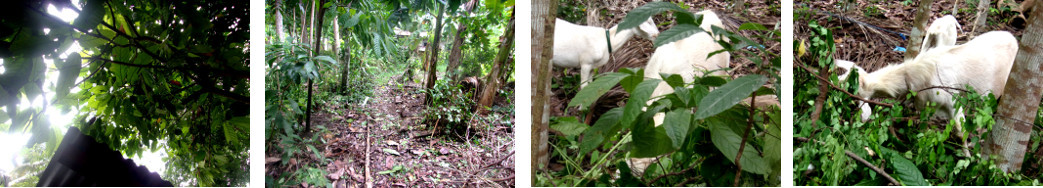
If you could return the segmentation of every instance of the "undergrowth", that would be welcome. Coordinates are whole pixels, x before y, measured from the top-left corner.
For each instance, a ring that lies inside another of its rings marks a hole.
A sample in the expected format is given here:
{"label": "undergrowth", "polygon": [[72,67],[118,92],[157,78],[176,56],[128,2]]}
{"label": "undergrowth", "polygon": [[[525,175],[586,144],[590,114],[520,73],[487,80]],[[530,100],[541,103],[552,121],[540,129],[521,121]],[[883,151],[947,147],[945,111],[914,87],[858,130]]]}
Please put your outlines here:
{"label": "undergrowth", "polygon": [[[871,116],[863,122],[860,116],[857,99],[837,89],[820,90],[820,79],[816,77],[817,71],[830,71],[829,82],[850,93],[857,93],[857,79],[840,80],[834,64],[833,54],[835,50],[831,30],[812,22],[808,25],[813,33],[808,39],[795,39],[794,46],[797,61],[794,67],[794,123],[793,180],[796,185],[828,186],[847,185],[875,186],[894,184],[882,174],[871,168],[879,168],[902,185],[924,185],[949,186],[972,185],[1039,185],[1039,174],[1021,173],[1010,174],[1002,172],[982,151],[982,144],[995,122],[992,116],[997,106],[997,101],[991,93],[980,94],[972,90],[956,95],[956,108],[962,107],[966,114],[961,134],[952,122],[946,122],[930,119],[935,110],[932,105],[918,110],[905,107],[915,98],[915,93],[896,99],[886,99],[880,102],[893,106],[873,105]],[[1039,118],[1029,151],[1036,151],[1040,145]],[[823,103],[816,119],[815,103]],[[1026,159],[1038,159],[1028,151]],[[972,143],[973,147],[965,148],[962,143]],[[970,152],[971,156],[964,156],[964,149]],[[825,95],[823,100],[817,100],[820,94]],[[868,165],[857,160],[865,160]]]}
{"label": "undergrowth", "polygon": [[[599,75],[585,87],[577,92],[568,105],[587,113],[594,102],[612,88],[619,85],[630,95],[623,107],[613,108],[589,125],[574,117],[551,117],[550,129],[556,132],[549,141],[552,163],[561,165],[549,171],[538,171],[532,185],[537,186],[778,186],[780,182],[780,110],[776,107],[756,108],[740,104],[741,100],[753,96],[778,95],[778,68],[781,64],[779,56],[753,40],[722,28],[713,27],[714,39],[726,49],[735,58],[749,59],[761,71],[737,78],[714,76],[695,77],[693,82],[686,82],[678,75],[664,75],[660,78],[645,78],[643,69],[628,68]],[[701,24],[700,17],[675,4],[666,2],[652,2],[631,11],[620,25],[619,29],[627,29],[653,16],[668,10],[678,17],[679,25],[661,33],[656,44],[666,44],[695,33],[704,32],[696,26]],[[738,29],[759,33],[755,37],[764,41],[779,41],[779,30],[770,30],[758,24],[746,23]],[[626,159],[657,157],[658,161],[653,163],[641,174],[633,174]],[[674,93],[659,97],[651,97],[652,90],[662,81],[674,89]],[[566,78],[567,83],[555,83],[554,87],[567,90],[576,85],[573,78]],[[661,126],[653,126],[652,116],[658,113],[665,113],[665,119]],[[646,104],[651,99],[654,103]]]}

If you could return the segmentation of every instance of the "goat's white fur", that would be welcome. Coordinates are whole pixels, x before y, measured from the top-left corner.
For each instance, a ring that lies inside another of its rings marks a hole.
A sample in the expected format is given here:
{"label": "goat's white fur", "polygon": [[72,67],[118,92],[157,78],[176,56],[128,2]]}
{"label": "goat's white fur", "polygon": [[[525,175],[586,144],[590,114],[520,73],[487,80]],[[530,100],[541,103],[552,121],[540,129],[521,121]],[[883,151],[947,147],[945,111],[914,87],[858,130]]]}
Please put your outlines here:
{"label": "goat's white fur", "polygon": [[[670,43],[658,47],[650,58],[644,70],[644,77],[647,79],[661,79],[661,74],[679,74],[683,79],[685,83],[689,83],[693,82],[695,76],[702,76],[705,71],[711,71],[725,68],[729,68],[730,54],[727,52],[718,53],[708,58],[709,53],[724,49],[712,37],[711,26],[725,27],[719,17],[713,11],[707,10],[696,13],[702,15],[703,19],[700,27],[707,32],[698,33],[683,39]],[[666,82],[660,82],[651,95],[652,98],[670,94],[674,91]],[[660,125],[665,115],[661,113],[654,117],[656,126]],[[726,75],[726,71],[715,71],[712,75]],[[649,104],[653,103],[650,99]]]}
{"label": "goat's white fur", "polygon": [[[849,77],[852,70],[858,71],[860,76],[865,76],[865,70],[858,66],[854,62],[843,60],[834,60],[835,64],[838,69],[842,69],[847,71],[837,77],[841,79],[845,79]],[[871,107],[864,103],[860,101],[856,101],[856,105],[857,104],[861,110],[861,117],[862,121],[868,120],[872,113]]]}
{"label": "goat's white fur", "polygon": [[[577,25],[561,19],[556,19],[554,38],[554,52],[551,61],[555,66],[569,68],[580,68],[581,82],[581,88],[585,86],[591,79],[591,71],[595,68],[605,65],[608,61],[610,57],[608,43],[605,32],[605,28],[598,27]],[[659,32],[651,18],[650,18],[637,27],[630,29],[622,30],[618,30],[618,25],[610,28],[609,31],[612,51],[614,52],[620,48],[626,42],[635,35],[651,40],[655,38]]]}
{"label": "goat's white fur", "polygon": [[921,46],[921,52],[927,51],[930,49],[942,46],[952,46],[956,44],[957,40],[957,32],[961,30],[961,27],[956,18],[951,15],[947,15],[933,21],[929,27],[927,28],[925,37]]}
{"label": "goat's white fur", "polygon": [[[902,96],[908,93],[934,86],[941,86],[959,88],[964,88],[969,85],[979,92],[991,92],[997,97],[1001,96],[1018,50],[1018,42],[1011,33],[1003,31],[994,31],[983,34],[964,44],[955,46],[944,46],[921,54],[912,61],[901,64],[887,66],[872,73],[867,73],[862,69],[852,64],[847,67],[853,67],[863,75],[859,77],[860,89],[857,94],[864,98],[894,98]],[[954,109],[953,93],[959,92],[938,88],[922,90],[915,99],[915,108],[923,108],[929,101],[940,105],[934,116],[944,119],[955,119],[958,126],[962,122],[963,114],[962,109]],[[846,73],[843,78],[848,78]]]}
{"label": "goat's white fur", "polygon": [[[715,13],[709,10],[705,10],[695,14],[701,14],[703,18],[700,28],[707,32],[698,33],[683,39],[658,47],[650,58],[644,70],[644,78],[649,79],[661,79],[660,73],[671,74],[679,74],[687,84],[693,82],[695,76],[702,76],[704,71],[715,70],[729,67],[730,54],[726,51],[707,58],[710,53],[723,49],[712,37],[711,26],[724,27],[723,23]],[[649,164],[653,163],[655,158],[632,158],[627,161],[635,175],[642,175]],[[674,90],[665,82],[660,82],[651,95],[652,99],[661,96],[671,94]],[[654,115],[655,126],[661,125],[665,116],[662,112]],[[725,71],[715,71],[713,75],[726,75]],[[650,104],[655,100],[651,100],[646,103]]]}

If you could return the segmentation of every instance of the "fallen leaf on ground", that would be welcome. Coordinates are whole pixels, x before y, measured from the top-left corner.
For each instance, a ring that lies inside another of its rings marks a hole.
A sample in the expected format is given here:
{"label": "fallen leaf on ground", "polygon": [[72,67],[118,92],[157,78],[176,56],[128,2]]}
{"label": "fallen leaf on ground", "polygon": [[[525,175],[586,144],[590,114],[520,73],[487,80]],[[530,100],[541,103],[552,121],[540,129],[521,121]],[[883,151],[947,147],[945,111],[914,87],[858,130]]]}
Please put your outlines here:
{"label": "fallen leaf on ground", "polygon": [[400,153],[395,150],[386,148],[382,150],[384,151],[383,152],[393,155],[397,155],[395,156],[401,155]]}
{"label": "fallen leaf on ground", "polygon": [[328,177],[328,178],[332,180],[336,180],[340,179],[340,178],[344,173],[345,172],[343,168],[338,170],[337,171],[337,172],[329,174]]}
{"label": "fallen leaf on ground", "polygon": [[266,158],[266,163],[273,163],[277,162],[281,160],[281,158],[277,157],[270,157]]}

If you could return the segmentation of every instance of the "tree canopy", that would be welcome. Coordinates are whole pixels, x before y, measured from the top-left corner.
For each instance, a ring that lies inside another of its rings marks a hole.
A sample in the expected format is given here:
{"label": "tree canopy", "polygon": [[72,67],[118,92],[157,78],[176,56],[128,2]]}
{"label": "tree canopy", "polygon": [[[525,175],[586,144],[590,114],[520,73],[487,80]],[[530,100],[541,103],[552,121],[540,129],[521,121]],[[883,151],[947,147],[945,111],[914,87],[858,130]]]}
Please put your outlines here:
{"label": "tree canopy", "polygon": [[[144,151],[164,151],[168,154],[166,179],[180,185],[217,186],[242,186],[248,182],[249,116],[248,102],[249,75],[247,2],[218,0],[197,2],[137,0],[87,0],[83,2],[57,1],[16,1],[0,7],[0,16],[13,19],[0,19],[0,58],[3,69],[0,73],[0,104],[0,126],[10,132],[25,132],[33,135],[28,145],[44,144],[46,152],[53,153],[64,130],[53,129],[44,111],[53,110],[78,112],[74,124],[91,136],[128,156],[141,156]],[[79,15],[69,21],[47,13],[50,6],[59,9],[69,9]],[[30,107],[24,102],[38,99],[45,103],[39,107]],[[59,73],[55,83],[44,84],[55,78],[44,73],[56,69]],[[63,54],[75,45],[83,49],[67,54]]]}

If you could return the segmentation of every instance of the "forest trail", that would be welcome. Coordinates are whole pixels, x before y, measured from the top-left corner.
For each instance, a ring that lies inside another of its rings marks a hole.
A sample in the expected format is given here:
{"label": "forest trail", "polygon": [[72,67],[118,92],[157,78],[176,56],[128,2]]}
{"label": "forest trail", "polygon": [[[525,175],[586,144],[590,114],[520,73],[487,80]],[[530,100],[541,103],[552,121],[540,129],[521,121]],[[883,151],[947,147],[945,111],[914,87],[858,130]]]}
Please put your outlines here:
{"label": "forest trail", "polygon": [[476,115],[471,122],[472,129],[463,135],[432,134],[432,125],[424,124],[424,97],[421,84],[410,82],[401,86],[392,78],[372,88],[374,96],[359,102],[360,106],[353,106],[338,104],[326,104],[317,116],[317,122],[330,130],[323,136],[327,142],[320,146],[329,162],[326,167],[327,177],[335,187],[365,187],[368,183],[375,187],[504,187],[514,184],[513,126],[482,120],[487,119]]}

